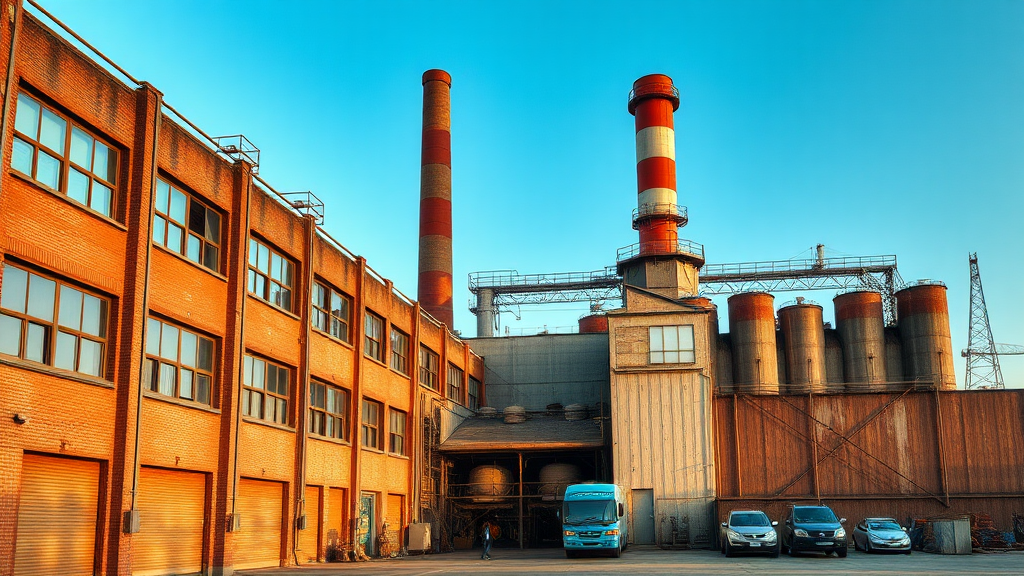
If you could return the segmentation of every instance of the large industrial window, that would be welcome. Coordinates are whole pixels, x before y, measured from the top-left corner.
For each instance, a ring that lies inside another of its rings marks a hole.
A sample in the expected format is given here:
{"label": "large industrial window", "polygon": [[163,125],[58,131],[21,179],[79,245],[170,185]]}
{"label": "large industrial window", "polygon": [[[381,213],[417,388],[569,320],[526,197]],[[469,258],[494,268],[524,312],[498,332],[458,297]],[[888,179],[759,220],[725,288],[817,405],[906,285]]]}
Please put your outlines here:
{"label": "large industrial window", "polygon": [[154,318],[148,318],[147,323],[146,348],[146,357],[143,375],[143,385],[148,389],[163,395],[190,400],[204,404],[211,404],[212,388],[214,377],[214,342],[210,339]]}
{"label": "large industrial window", "polygon": [[292,308],[292,302],[291,298],[294,274],[294,266],[288,259],[274,251],[261,242],[250,238],[249,252],[248,291],[257,297],[290,312]]}
{"label": "large industrial window", "polygon": [[683,325],[681,326],[657,326],[649,328],[650,342],[650,364],[673,363],[695,363],[695,358],[693,325]]}
{"label": "large industrial window", "polygon": [[409,375],[409,336],[392,327],[391,332],[391,368],[403,374]]}
{"label": "large industrial window", "polygon": [[343,440],[349,440],[348,425],[348,418],[349,392],[343,389],[315,381],[311,381],[310,386],[310,393],[309,432],[316,435]]}
{"label": "large industrial window", "polygon": [[406,433],[407,413],[403,411],[392,409],[390,411],[389,446],[389,452],[393,454],[406,456]]}
{"label": "large industrial window", "polygon": [[175,252],[183,255],[190,260],[216,272],[220,271],[220,215],[192,196],[158,178],[157,183],[156,202],[152,233],[153,241]]}
{"label": "large industrial window", "polygon": [[381,403],[367,399],[362,400],[362,423],[361,427],[362,435],[361,442],[364,447],[382,451],[382,429],[383,406]]}
{"label": "large industrial window", "polygon": [[320,282],[315,282],[313,287],[312,318],[312,324],[314,328],[347,343],[351,341],[349,332],[351,301],[349,297]]}
{"label": "large industrial window", "polygon": [[118,152],[99,140],[83,128],[22,92],[18,97],[15,127],[17,134],[14,138],[11,167],[50,189],[66,194],[70,198],[105,216],[112,217],[117,179]]}
{"label": "large industrial window", "polygon": [[384,322],[382,318],[371,312],[367,311],[365,315],[365,324],[364,351],[366,355],[383,363],[384,361],[384,348],[383,333]]}
{"label": "large industrial window", "polygon": [[479,409],[480,383],[477,379],[470,377],[469,380],[467,396],[467,407],[473,410]]}
{"label": "large industrial window", "polygon": [[289,369],[252,356],[246,355],[244,361],[244,383],[242,399],[242,414],[246,416],[281,424],[288,425],[289,378]]}
{"label": "large industrial window", "polygon": [[42,276],[9,264],[4,264],[0,297],[0,352],[28,360],[94,376],[105,376],[108,306],[108,301],[60,281]]}
{"label": "large industrial window", "polygon": [[420,355],[419,378],[420,384],[436,391],[439,389],[439,355],[435,353],[425,346],[421,345],[419,353]]}
{"label": "large industrial window", "polygon": [[457,402],[462,402],[461,393],[464,371],[460,368],[449,362],[447,374],[447,384],[448,398]]}

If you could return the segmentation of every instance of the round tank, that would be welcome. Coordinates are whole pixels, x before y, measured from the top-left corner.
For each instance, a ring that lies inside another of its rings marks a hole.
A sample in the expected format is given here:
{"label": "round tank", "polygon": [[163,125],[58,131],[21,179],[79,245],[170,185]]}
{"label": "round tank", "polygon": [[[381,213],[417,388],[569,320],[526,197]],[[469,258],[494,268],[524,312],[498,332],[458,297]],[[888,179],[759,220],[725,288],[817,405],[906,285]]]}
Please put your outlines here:
{"label": "round tank", "polygon": [[815,304],[803,303],[798,300],[797,304],[782,307],[778,313],[784,344],[789,392],[824,392],[826,383],[824,333],[822,307]]}
{"label": "round tank", "polygon": [[847,389],[844,382],[843,351],[836,329],[825,328],[824,332],[825,342],[825,365],[826,387],[826,392],[841,392]]}
{"label": "round tank", "polygon": [[608,333],[608,320],[606,314],[592,314],[580,318],[578,322],[579,326],[579,333]]}
{"label": "round tank", "polygon": [[585,420],[588,416],[588,408],[582,404],[570,404],[565,406],[564,411],[564,418],[567,420]]}
{"label": "round tank", "polygon": [[507,406],[503,411],[503,419],[506,424],[518,424],[526,421],[526,411],[523,406]]}
{"label": "round tank", "polygon": [[553,463],[542,467],[539,473],[539,493],[543,496],[552,496],[559,500],[563,498],[565,490],[568,485],[579,483],[583,480],[579,467],[575,465],[566,463]]}
{"label": "round tank", "polygon": [[848,389],[879,389],[887,380],[887,374],[885,358],[885,331],[882,300],[881,293],[869,291],[857,291],[838,295],[833,299],[838,335],[843,349],[843,375]]}
{"label": "round tank", "polygon": [[732,368],[734,389],[738,393],[777,394],[779,389],[773,297],[766,293],[742,293],[728,298],[729,321],[732,350]]}
{"label": "round tank", "polygon": [[946,288],[942,283],[931,281],[918,281],[896,293],[898,326],[901,338],[904,373],[906,379],[923,384],[935,382],[942,389],[955,389],[956,385],[946,292]]}
{"label": "round tank", "polygon": [[513,492],[512,474],[508,469],[494,465],[482,465],[474,468],[470,471],[469,478],[468,494],[472,497],[472,501],[478,503],[497,502],[502,500]]}
{"label": "round tank", "polygon": [[732,367],[732,351],[730,334],[718,334],[716,347],[717,349],[717,363],[715,371],[716,383],[718,392],[725,394],[732,394],[734,390]]}

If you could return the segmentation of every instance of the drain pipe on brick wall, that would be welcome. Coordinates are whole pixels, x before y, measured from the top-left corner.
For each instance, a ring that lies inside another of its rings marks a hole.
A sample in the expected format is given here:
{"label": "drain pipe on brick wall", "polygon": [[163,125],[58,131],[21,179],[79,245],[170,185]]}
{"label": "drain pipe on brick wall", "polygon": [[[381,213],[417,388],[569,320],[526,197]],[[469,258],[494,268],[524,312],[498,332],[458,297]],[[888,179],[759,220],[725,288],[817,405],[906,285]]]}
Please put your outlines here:
{"label": "drain pipe on brick wall", "polygon": [[3,99],[2,120],[0,120],[0,151],[6,150],[6,136],[8,131],[11,102],[11,90],[13,85],[15,62],[15,54],[20,30],[21,16],[23,11],[20,0],[16,0],[9,8],[11,23],[11,35],[9,47],[9,57],[4,88]]}
{"label": "drain pipe on brick wall", "polygon": [[243,388],[245,359],[245,332],[246,310],[248,298],[248,289],[247,285],[250,238],[252,185],[251,166],[249,170],[242,169],[244,183],[245,205],[244,238],[241,263],[242,271],[240,275],[241,291],[240,319],[238,329],[238,345],[239,355],[237,371],[238,376],[233,400],[235,412],[234,453],[232,464],[232,479],[231,516],[227,527],[228,531],[234,531],[236,523],[238,487],[239,481],[238,466],[240,431],[242,418],[241,411],[241,399]]}
{"label": "drain pipe on brick wall", "polygon": [[[293,543],[292,550],[294,562],[299,565],[298,557],[300,521],[305,515],[306,504],[305,499],[308,426],[307,420],[309,408],[309,388],[311,384],[310,354],[312,330],[311,323],[311,303],[309,301],[300,315],[304,322],[303,335],[304,354],[301,380],[296,387],[297,393],[301,391],[301,402],[295,402],[299,405],[296,420],[296,427],[299,434],[300,450],[298,461],[298,481],[296,499],[295,521],[293,523]],[[308,229],[306,251],[306,268],[304,293],[311,301],[314,276],[314,255],[317,225],[313,214],[306,214],[306,223]],[[300,526],[304,529],[309,529],[306,519]],[[320,556],[318,544],[316,552],[317,560]]]}

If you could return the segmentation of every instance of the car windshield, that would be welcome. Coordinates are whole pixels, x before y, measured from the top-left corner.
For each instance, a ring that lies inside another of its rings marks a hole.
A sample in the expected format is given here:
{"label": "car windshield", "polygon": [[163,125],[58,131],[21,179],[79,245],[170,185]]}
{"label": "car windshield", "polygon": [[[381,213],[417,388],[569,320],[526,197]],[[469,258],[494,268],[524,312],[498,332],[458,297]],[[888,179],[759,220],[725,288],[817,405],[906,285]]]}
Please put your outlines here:
{"label": "car windshield", "polygon": [[611,523],[617,520],[615,500],[582,500],[580,501],[568,501],[563,504],[563,520],[565,524]]}
{"label": "car windshield", "polygon": [[868,523],[869,528],[872,530],[894,530],[899,531],[903,529],[897,524],[893,521],[885,521],[873,521]]}
{"label": "car windshield", "polygon": [[736,526],[763,527],[769,526],[770,523],[765,515],[760,513],[736,513],[731,516],[731,525]]}
{"label": "car windshield", "polygon": [[802,523],[836,523],[837,519],[833,513],[829,508],[821,507],[809,507],[805,508],[795,508],[794,515],[795,522]]}

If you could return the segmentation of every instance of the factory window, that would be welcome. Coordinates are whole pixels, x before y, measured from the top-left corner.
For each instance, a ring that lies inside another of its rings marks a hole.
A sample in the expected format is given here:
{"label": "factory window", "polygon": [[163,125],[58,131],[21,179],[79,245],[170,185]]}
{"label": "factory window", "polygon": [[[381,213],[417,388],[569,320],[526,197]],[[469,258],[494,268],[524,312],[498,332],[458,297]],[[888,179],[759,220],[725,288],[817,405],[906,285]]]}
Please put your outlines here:
{"label": "factory window", "polygon": [[364,346],[366,355],[383,363],[384,361],[384,353],[383,330],[384,322],[382,318],[371,312],[367,311],[365,315],[365,331]]}
{"label": "factory window", "polygon": [[22,92],[18,97],[15,127],[18,135],[14,138],[11,164],[13,168],[46,187],[65,194],[72,199],[107,217],[112,217],[116,185],[118,153],[111,147],[97,139],[82,128]]}
{"label": "factory window", "polygon": [[0,297],[0,353],[6,354],[63,369],[101,377],[105,375],[108,301],[80,290],[61,281],[45,277],[8,264],[4,264]]}
{"label": "factory window", "polygon": [[156,192],[156,201],[152,232],[154,242],[184,256],[190,260],[215,272],[219,272],[220,232],[220,215],[192,196],[158,178]]}
{"label": "factory window", "polygon": [[310,393],[309,432],[316,435],[348,441],[349,436],[348,429],[348,416],[349,394],[346,390],[319,382],[313,380],[310,384]]}
{"label": "factory window", "polygon": [[381,403],[367,399],[363,399],[362,404],[362,435],[361,442],[363,447],[370,448],[376,450],[382,450],[382,426],[383,406]]}
{"label": "factory window", "polygon": [[242,399],[242,414],[246,416],[281,424],[288,425],[289,375],[289,369],[246,354],[244,361],[244,383]]}
{"label": "factory window", "polygon": [[351,341],[349,332],[351,301],[349,297],[319,282],[315,282],[313,287],[312,318],[312,324],[314,328],[347,343]]}
{"label": "factory window", "polygon": [[409,336],[392,327],[391,332],[391,368],[403,374],[408,375],[409,371],[408,367],[409,359]]}
{"label": "factory window", "polygon": [[477,379],[470,377],[469,380],[467,398],[467,407],[473,410],[479,409],[480,383]]}
{"label": "factory window", "polygon": [[425,346],[421,345],[419,353],[420,355],[419,378],[420,384],[436,391],[439,389],[439,356],[431,350]]}
{"label": "factory window", "polygon": [[682,326],[655,326],[649,328],[650,342],[650,357],[649,362],[653,364],[672,363],[695,363],[694,334],[692,325],[684,325]]}
{"label": "factory window", "polygon": [[462,400],[461,393],[464,371],[453,364],[449,363],[447,374],[447,382],[448,398],[457,402],[461,402]]}
{"label": "factory window", "polygon": [[294,274],[294,265],[286,258],[269,248],[261,242],[250,238],[249,252],[248,291],[255,296],[287,311],[292,311],[292,290]]}
{"label": "factory window", "polygon": [[147,389],[163,395],[190,400],[204,404],[211,404],[214,356],[214,344],[212,340],[154,318],[148,318],[147,323],[145,367],[143,373],[143,386]]}
{"label": "factory window", "polygon": [[405,443],[406,435],[407,413],[396,409],[391,409],[389,414],[390,418],[389,439],[389,452],[393,454],[406,456],[406,445]]}

